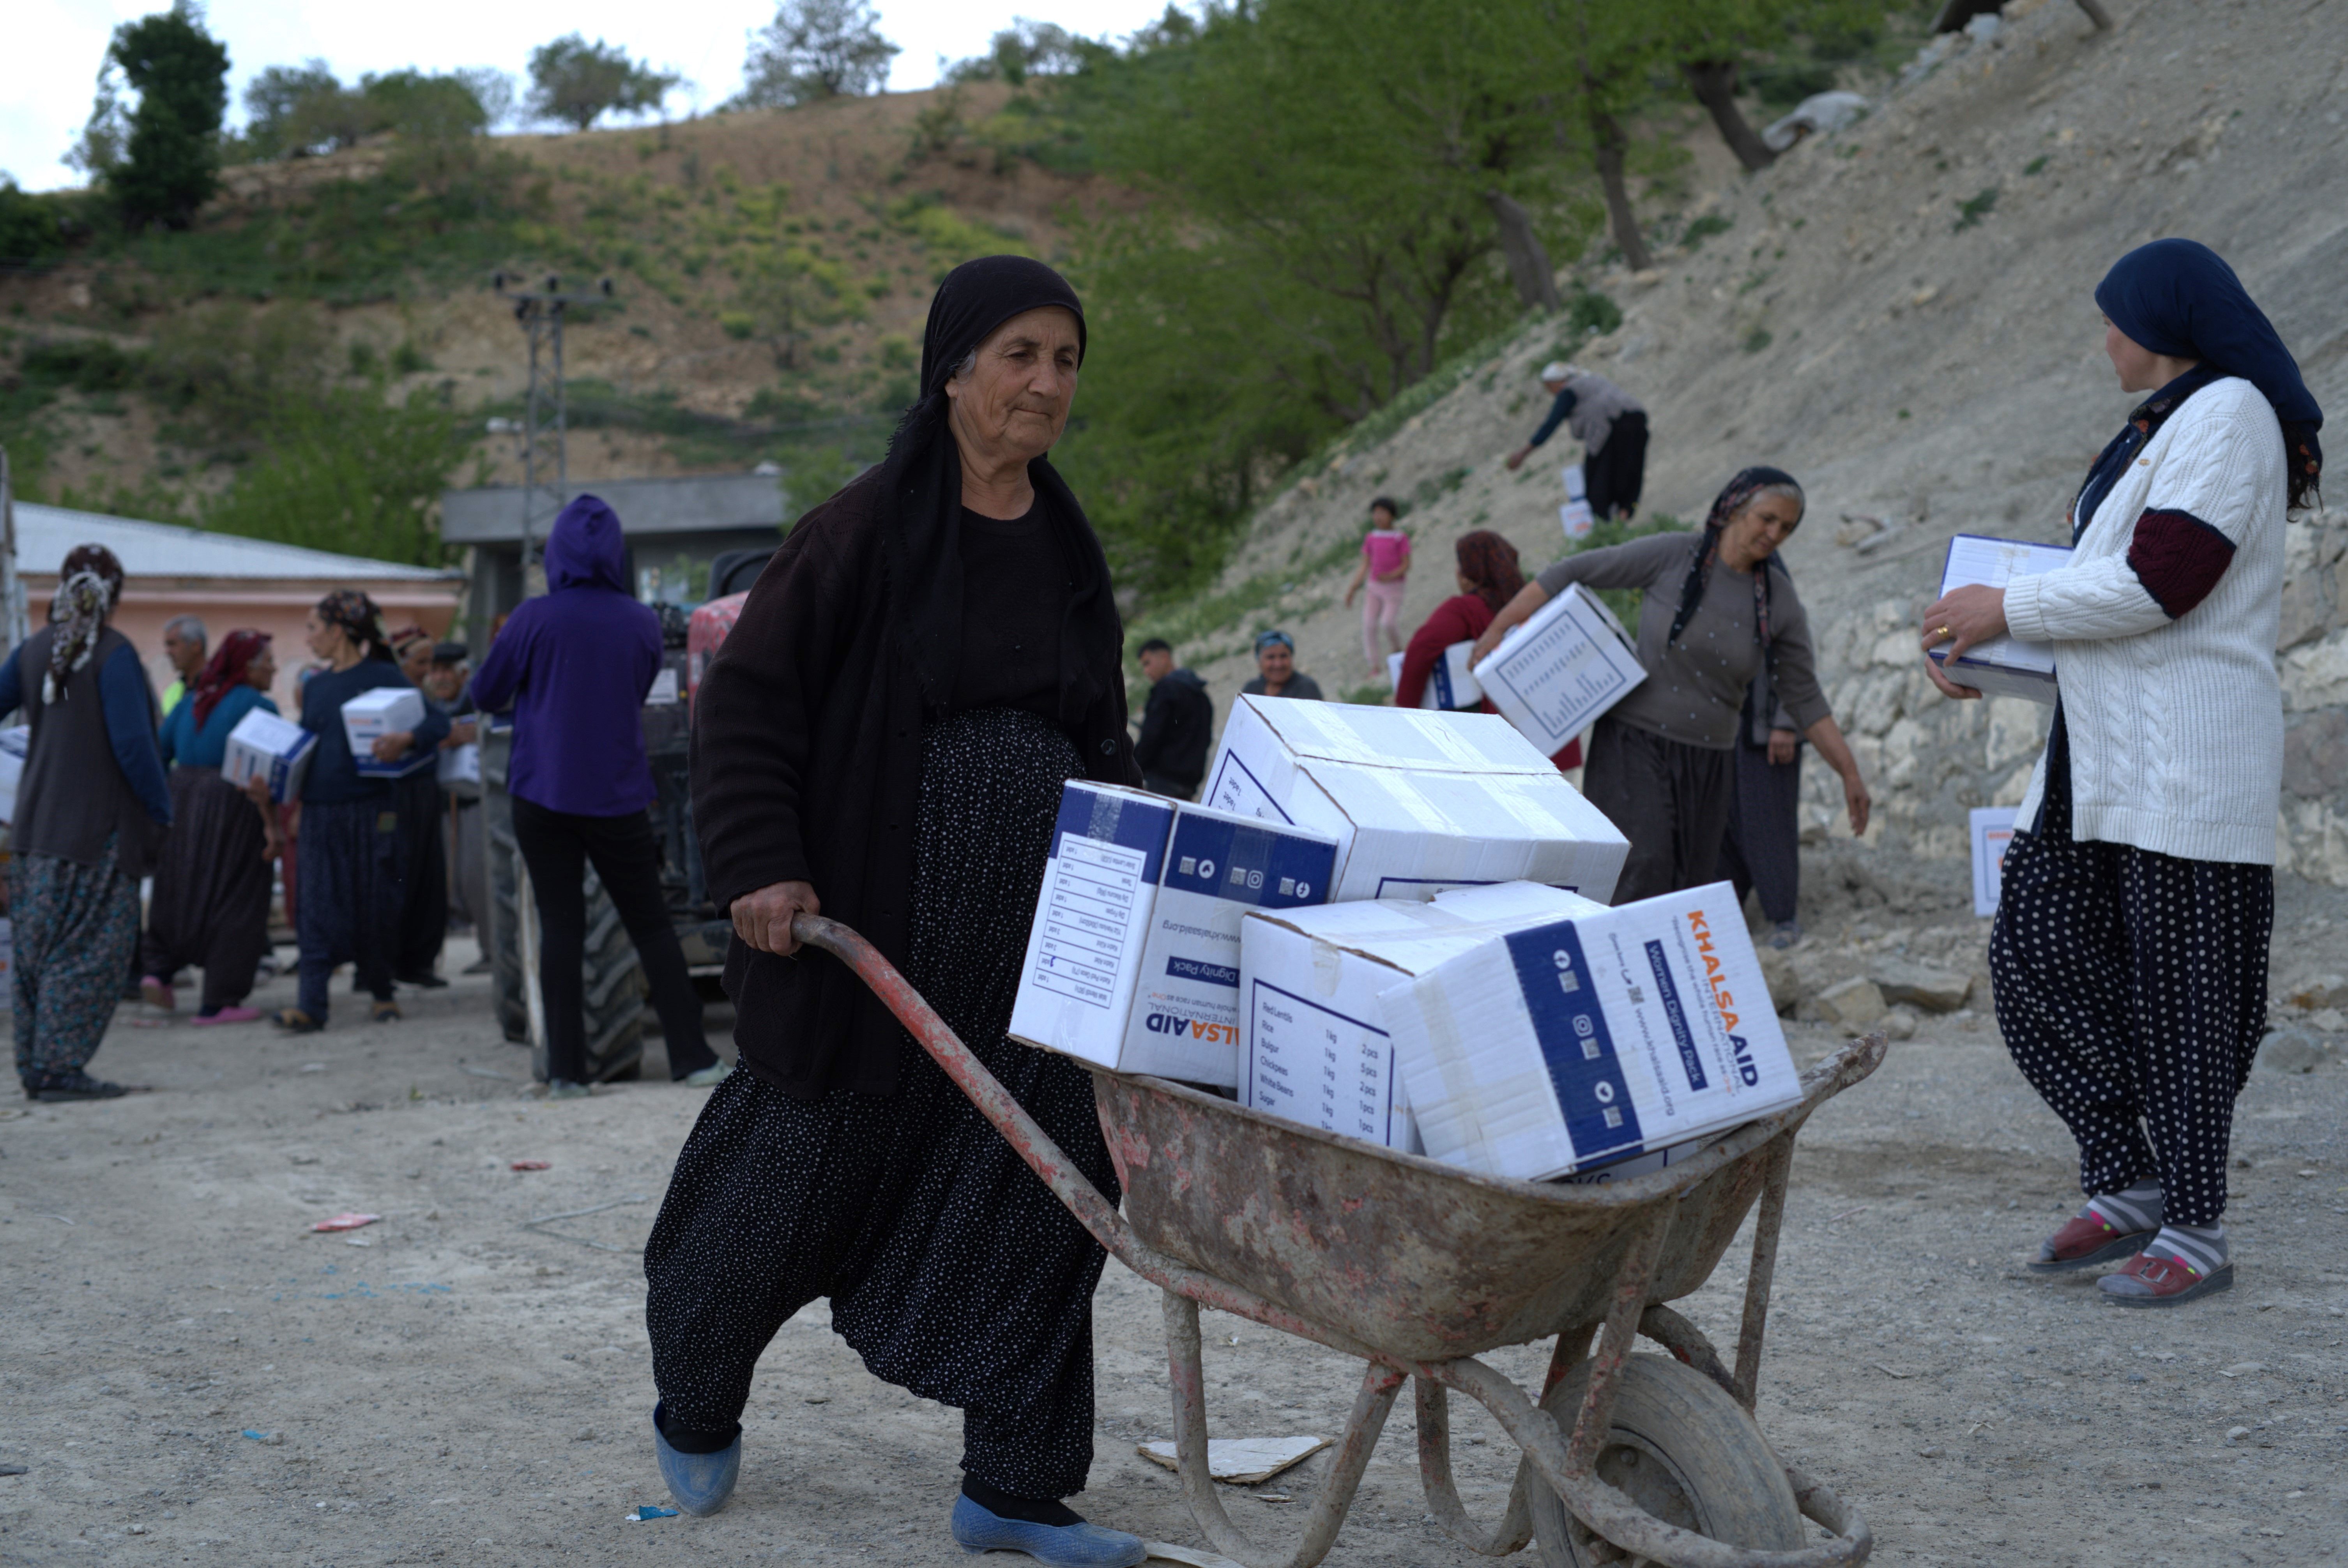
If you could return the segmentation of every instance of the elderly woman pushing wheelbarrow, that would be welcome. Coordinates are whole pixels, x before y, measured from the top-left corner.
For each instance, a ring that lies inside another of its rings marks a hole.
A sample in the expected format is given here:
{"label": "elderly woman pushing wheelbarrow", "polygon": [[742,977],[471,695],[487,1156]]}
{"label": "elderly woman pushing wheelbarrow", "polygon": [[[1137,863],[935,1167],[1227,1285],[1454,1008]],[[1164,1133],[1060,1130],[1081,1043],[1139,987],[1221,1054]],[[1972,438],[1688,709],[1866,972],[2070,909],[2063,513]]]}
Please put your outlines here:
{"label": "elderly woman pushing wheelbarrow", "polygon": [[[1818,1568],[1865,1560],[1867,1530],[1827,1489],[1778,1461],[1750,1419],[1793,1135],[1812,1109],[1880,1061],[1880,1036],[1811,1071],[1801,1104],[1745,1127],[1671,1170],[1597,1188],[1498,1181],[1298,1125],[1170,1083],[1091,1069],[1007,1039],[1017,975],[1065,781],[1135,784],[1107,568],[1079,505],[1044,458],[1066,422],[1086,343],[1080,302],[1049,268],[1007,256],[957,268],[932,303],[921,387],[882,463],[804,518],[762,575],[697,697],[694,796],[712,895],[736,926],[724,983],[737,1007],[741,1067],[716,1091],[685,1147],[646,1251],[657,1454],[675,1499],[695,1514],[723,1507],[736,1480],[752,1368],[782,1323],[818,1296],[875,1374],[964,1412],[963,1480],[948,1526],[965,1551],[1015,1550],[1054,1565],[1134,1565],[1147,1553],[1139,1537],[1086,1522],[1062,1501],[1084,1490],[1093,1451],[1090,1300],[1107,1251],[1164,1290],[1181,1485],[1203,1532],[1251,1568],[1310,1568],[1331,1548],[1401,1384],[1415,1382],[1422,1470],[1431,1504],[1452,1534],[1488,1555],[1519,1551],[1538,1532],[1545,1565],[1642,1558],[1680,1568]],[[1208,1477],[1198,1307],[1236,1312],[1365,1362],[1351,1419],[1297,1548],[1262,1553],[1225,1519]],[[1490,1532],[1469,1526],[1450,1478],[1445,1399],[1455,1389],[1488,1406],[1527,1454],[1508,1513]],[[1700,1286],[1757,1202],[1753,1263],[1733,1367],[1667,1305]],[[1529,1397],[1474,1358],[1487,1348],[1558,1336],[1548,1385]],[[1642,1334],[1670,1355],[1631,1354]]]}

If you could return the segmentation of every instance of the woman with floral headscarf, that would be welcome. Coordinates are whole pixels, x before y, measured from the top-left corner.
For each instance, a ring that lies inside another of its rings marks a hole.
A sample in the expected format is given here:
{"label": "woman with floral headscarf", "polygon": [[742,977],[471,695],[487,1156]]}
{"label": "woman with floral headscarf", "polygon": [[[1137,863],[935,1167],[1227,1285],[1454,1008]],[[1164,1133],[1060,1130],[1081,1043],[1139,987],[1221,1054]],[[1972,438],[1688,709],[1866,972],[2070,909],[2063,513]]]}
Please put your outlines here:
{"label": "woman with floral headscarf", "polygon": [[1594,724],[1584,777],[1585,794],[1628,838],[1631,850],[1613,897],[1618,905],[1715,881],[1735,785],[1734,748],[1747,687],[1766,670],[1781,702],[1824,759],[1841,775],[1852,833],[1864,835],[1871,804],[1858,764],[1834,720],[1819,684],[1805,612],[1777,551],[1801,521],[1806,497],[1794,477],[1771,466],[1741,470],[1716,498],[1700,532],[1667,532],[1569,557],[1544,570],[1499,612],[1478,639],[1473,657],[1480,661],[1508,631],[1568,585],[1644,590],[1636,651],[1647,677]]}
{"label": "woman with floral headscarf", "polygon": [[249,628],[231,631],[197,675],[186,699],[173,709],[161,729],[162,756],[169,764],[175,822],[154,874],[143,952],[142,993],[149,1002],[168,1009],[175,1005],[172,980],[180,968],[199,964],[204,978],[197,1025],[250,1022],[262,1015],[244,1003],[267,946],[268,905],[276,843],[273,811],[254,802],[221,774],[229,735],[250,712],[279,712],[266,693],[276,673],[270,635]]}
{"label": "woman with floral headscarf", "polygon": [[[407,874],[405,836],[390,779],[360,774],[342,718],[343,704],[369,690],[409,686],[395,661],[375,602],[362,591],[339,589],[317,602],[307,621],[307,646],[327,664],[302,688],[301,723],[318,737],[303,784],[296,828],[300,841],[296,907],[300,975],[297,1005],[274,1013],[273,1020],[291,1033],[316,1032],[327,1023],[329,978],[340,962],[355,962],[358,982],[373,998],[372,1018],[379,1023],[399,1019],[391,971]],[[428,707],[416,730],[381,736],[372,745],[376,759],[392,763],[419,747],[433,749],[448,732],[447,715]],[[266,794],[255,780],[255,799]]]}
{"label": "woman with floral headscarf", "polygon": [[0,712],[22,708],[31,733],[11,826],[10,910],[14,948],[12,976],[16,1070],[28,1098],[53,1102],[112,1098],[126,1091],[85,1071],[111,1019],[139,936],[139,886],[171,820],[171,803],[155,742],[155,702],[134,648],[108,623],[124,583],[121,565],[104,547],[83,544],[67,555],[50,609],[50,624],[28,637],[0,667]]}

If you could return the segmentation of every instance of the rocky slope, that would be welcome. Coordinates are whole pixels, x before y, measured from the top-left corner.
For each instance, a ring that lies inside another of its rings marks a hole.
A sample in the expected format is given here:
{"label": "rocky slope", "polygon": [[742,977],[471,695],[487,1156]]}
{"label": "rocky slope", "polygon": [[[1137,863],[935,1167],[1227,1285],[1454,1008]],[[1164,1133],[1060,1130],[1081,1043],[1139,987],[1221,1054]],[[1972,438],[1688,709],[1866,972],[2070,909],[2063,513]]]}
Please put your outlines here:
{"label": "rocky slope", "polygon": [[[1646,400],[1654,431],[1644,508],[1695,520],[1734,469],[1761,460],[1790,468],[1808,486],[1811,514],[1787,552],[1818,635],[1830,692],[1878,795],[1874,871],[1914,858],[1942,897],[1962,888],[1967,808],[2019,800],[2048,711],[2020,700],[1944,702],[1923,676],[1912,628],[1935,589],[1946,538],[1959,530],[2054,541],[2079,477],[2128,406],[2104,357],[2092,287],[2120,252],[2157,235],[2198,237],[2229,255],[2298,355],[2320,400],[2348,408],[2348,323],[2339,302],[2348,267],[2348,83],[2333,6],[2260,0],[2217,5],[2156,0],[2124,5],[2110,35],[2056,0],[2020,0],[1993,38],[1958,40],[1848,131],[1806,143],[1766,172],[1717,186],[1687,218],[1710,235],[1646,275],[1594,280],[1624,306],[1624,322],[1578,356]],[[1558,466],[1577,455],[1563,437],[1516,476],[1500,463],[1541,413],[1534,374],[1559,346],[1562,326],[1533,324],[1382,441],[1353,443],[1268,506],[1217,596],[1175,623],[1221,705],[1251,672],[1246,637],[1274,622],[1297,633],[1303,666],[1334,693],[1365,682],[1355,616],[1336,602],[1368,498],[1385,492],[1413,499],[1418,558],[1404,619],[1412,627],[1450,591],[1450,541],[1470,527],[1498,528],[1537,566],[1560,552]],[[2335,500],[2330,511],[2292,519],[2281,665],[2290,728],[2281,852],[2283,869],[2332,887],[2348,886],[2348,518]],[[1831,774],[1814,764],[1806,776],[1805,835],[1822,847],[1846,829]]]}

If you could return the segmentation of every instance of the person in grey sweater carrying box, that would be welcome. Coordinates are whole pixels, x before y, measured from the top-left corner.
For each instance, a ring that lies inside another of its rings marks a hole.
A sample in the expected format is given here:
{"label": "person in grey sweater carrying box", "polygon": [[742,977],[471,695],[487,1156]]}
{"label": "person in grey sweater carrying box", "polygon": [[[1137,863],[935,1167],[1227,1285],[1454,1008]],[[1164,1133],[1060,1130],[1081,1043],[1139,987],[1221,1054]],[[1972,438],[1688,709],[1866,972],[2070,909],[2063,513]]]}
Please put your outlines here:
{"label": "person in grey sweater carrying box", "polygon": [[1647,677],[1595,723],[1583,781],[1586,795],[1629,839],[1631,852],[1612,897],[1617,905],[1714,882],[1735,780],[1734,749],[1746,689],[1765,667],[1781,701],[1822,757],[1841,775],[1852,833],[1864,835],[1872,804],[1858,764],[1837,725],[1818,681],[1805,611],[1776,551],[1800,523],[1806,501],[1798,482],[1779,469],[1758,466],[1740,471],[1715,501],[1701,532],[1660,534],[1569,557],[1543,571],[1502,609],[1476,642],[1470,661],[1479,662],[1518,625],[1569,586],[1644,589],[1636,652]]}

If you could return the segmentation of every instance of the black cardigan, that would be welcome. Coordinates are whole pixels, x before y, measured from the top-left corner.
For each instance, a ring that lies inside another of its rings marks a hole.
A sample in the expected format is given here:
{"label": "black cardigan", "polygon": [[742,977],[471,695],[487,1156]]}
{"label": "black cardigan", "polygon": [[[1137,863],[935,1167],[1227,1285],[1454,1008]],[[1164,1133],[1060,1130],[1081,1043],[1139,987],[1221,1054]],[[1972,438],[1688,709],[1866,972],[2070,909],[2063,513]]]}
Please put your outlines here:
{"label": "black cardigan", "polygon": [[[885,579],[881,469],[874,468],[804,517],[761,573],[696,693],[692,734],[693,805],[710,897],[722,914],[738,898],[781,881],[811,883],[825,915],[856,928],[900,968],[905,964],[924,714],[918,676],[905,652]],[[901,1026],[850,969],[812,947],[792,959],[751,949],[737,936],[730,941],[723,984],[738,1012],[735,1038],[743,1065],[794,1097],[813,1098],[836,1088],[886,1094],[898,1086]],[[1092,781],[1137,784],[1121,671],[1110,669],[1083,721],[1069,732]],[[1004,934],[1024,946],[1025,931]]]}

